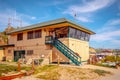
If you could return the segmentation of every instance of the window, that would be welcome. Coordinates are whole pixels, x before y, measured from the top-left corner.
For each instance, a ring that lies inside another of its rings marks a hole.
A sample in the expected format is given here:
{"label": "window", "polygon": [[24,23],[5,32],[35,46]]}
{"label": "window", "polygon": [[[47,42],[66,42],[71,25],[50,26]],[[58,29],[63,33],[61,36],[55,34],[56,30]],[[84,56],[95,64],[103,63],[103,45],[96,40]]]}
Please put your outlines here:
{"label": "window", "polygon": [[33,39],[33,31],[31,31],[27,33],[27,39]]}
{"label": "window", "polygon": [[75,36],[75,31],[77,31],[73,28],[70,28],[69,32],[70,36],[70,37],[74,38]]}
{"label": "window", "polygon": [[23,40],[23,33],[19,33],[18,35],[17,33],[17,41]]}
{"label": "window", "polygon": [[81,40],[85,40],[85,32],[82,32],[81,36]]}
{"label": "window", "polygon": [[11,53],[11,50],[8,50],[8,53]]}
{"label": "window", "polygon": [[35,33],[35,38],[40,38],[41,36],[41,30],[36,30]]}
{"label": "window", "polygon": [[87,41],[89,41],[90,36],[87,32],[86,34],[85,39]]}
{"label": "window", "polygon": [[27,55],[32,55],[33,54],[33,50],[27,50]]}
{"label": "window", "polygon": [[76,38],[79,39],[81,38],[81,31],[79,30],[77,30],[76,34]]}

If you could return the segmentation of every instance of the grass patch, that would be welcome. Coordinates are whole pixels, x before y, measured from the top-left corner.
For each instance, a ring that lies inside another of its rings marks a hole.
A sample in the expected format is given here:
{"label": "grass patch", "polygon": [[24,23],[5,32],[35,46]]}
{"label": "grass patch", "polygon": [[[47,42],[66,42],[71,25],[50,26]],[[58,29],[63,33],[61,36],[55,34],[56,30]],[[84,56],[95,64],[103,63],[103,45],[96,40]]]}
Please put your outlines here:
{"label": "grass patch", "polygon": [[[14,71],[17,72],[17,68],[18,70],[17,66],[10,65],[4,64],[0,64],[0,76],[2,76],[2,73],[6,73]],[[27,71],[31,69],[31,67],[21,67],[21,70],[27,70]]]}
{"label": "grass patch", "polygon": [[44,75],[39,75],[38,78],[46,80],[59,80],[59,78],[60,74],[56,71],[51,71],[53,72],[48,72]]}
{"label": "grass patch", "polygon": [[94,65],[99,66],[111,68],[115,68],[115,66],[104,65],[99,63],[98,63]]}
{"label": "grass patch", "polygon": [[99,69],[96,69],[92,71],[94,72],[101,76],[105,76],[105,74],[112,74],[108,71],[100,70]]}
{"label": "grass patch", "polygon": [[35,74],[46,71],[50,71],[58,67],[59,66],[53,65],[44,65],[46,66],[41,66],[35,69]]}
{"label": "grass patch", "polygon": [[57,70],[54,70],[58,68],[58,66],[54,65],[44,65],[46,66],[42,66],[37,68],[36,67],[35,74],[40,73],[41,73],[38,77],[37,75],[38,78],[46,80],[58,80],[60,75]]}

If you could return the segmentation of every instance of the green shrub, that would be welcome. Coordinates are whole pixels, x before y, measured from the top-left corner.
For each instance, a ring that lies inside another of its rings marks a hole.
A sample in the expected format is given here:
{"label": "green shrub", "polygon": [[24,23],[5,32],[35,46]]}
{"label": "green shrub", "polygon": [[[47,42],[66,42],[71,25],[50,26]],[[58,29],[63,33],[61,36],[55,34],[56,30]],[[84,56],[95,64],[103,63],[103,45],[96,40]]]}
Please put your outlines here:
{"label": "green shrub", "polygon": [[39,59],[39,63],[40,65],[43,61],[43,59]]}
{"label": "green shrub", "polygon": [[111,72],[102,70],[96,69],[95,68],[94,72],[101,76],[105,76],[105,74],[111,74],[109,73]]}

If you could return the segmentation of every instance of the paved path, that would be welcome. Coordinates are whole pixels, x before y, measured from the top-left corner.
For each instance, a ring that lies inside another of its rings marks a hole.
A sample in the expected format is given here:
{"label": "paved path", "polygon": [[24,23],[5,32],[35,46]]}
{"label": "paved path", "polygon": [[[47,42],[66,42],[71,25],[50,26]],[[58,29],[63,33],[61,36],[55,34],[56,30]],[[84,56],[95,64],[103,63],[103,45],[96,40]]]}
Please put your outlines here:
{"label": "paved path", "polygon": [[32,76],[27,76],[19,78],[13,79],[14,80],[41,80],[43,79],[35,78],[35,77],[31,75]]}
{"label": "paved path", "polygon": [[103,67],[91,65],[83,65],[85,66],[81,66],[81,68],[86,68],[95,69],[99,69],[112,72],[113,74],[113,75],[101,77],[98,79],[96,80],[120,80],[120,67],[119,69],[115,69],[111,68]]}

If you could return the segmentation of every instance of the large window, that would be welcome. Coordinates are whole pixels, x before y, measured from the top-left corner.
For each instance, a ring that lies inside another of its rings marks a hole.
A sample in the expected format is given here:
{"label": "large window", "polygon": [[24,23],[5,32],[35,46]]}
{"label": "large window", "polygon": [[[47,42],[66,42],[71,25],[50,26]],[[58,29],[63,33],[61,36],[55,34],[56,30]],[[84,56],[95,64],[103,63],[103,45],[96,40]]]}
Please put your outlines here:
{"label": "large window", "polygon": [[41,36],[41,30],[36,30],[35,33],[35,38],[40,38]]}
{"label": "large window", "polygon": [[17,33],[17,39],[18,41],[23,40],[23,33],[19,33],[18,35]]}
{"label": "large window", "polygon": [[75,38],[78,39],[85,41],[89,41],[90,36],[91,35],[87,33],[74,28],[71,28],[70,26],[69,31],[69,37]]}
{"label": "large window", "polygon": [[33,39],[33,31],[31,31],[27,33],[27,39]]}

